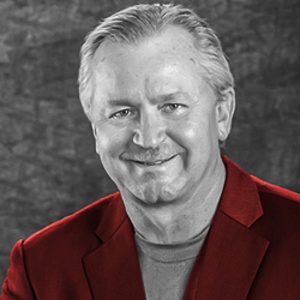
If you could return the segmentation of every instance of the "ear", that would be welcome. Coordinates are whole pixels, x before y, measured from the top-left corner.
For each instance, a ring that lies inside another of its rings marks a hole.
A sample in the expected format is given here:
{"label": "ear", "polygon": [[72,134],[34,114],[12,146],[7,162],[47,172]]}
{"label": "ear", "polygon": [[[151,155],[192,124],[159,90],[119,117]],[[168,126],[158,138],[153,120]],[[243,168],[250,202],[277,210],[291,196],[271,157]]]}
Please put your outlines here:
{"label": "ear", "polygon": [[95,141],[96,153],[99,154],[99,149],[97,139],[97,129],[93,123],[91,123],[91,124],[93,135],[95,139]]}
{"label": "ear", "polygon": [[234,89],[231,87],[223,91],[222,92],[221,97],[218,101],[216,105],[216,117],[219,141],[225,141],[230,133],[231,129],[232,120],[235,108],[235,94]]}

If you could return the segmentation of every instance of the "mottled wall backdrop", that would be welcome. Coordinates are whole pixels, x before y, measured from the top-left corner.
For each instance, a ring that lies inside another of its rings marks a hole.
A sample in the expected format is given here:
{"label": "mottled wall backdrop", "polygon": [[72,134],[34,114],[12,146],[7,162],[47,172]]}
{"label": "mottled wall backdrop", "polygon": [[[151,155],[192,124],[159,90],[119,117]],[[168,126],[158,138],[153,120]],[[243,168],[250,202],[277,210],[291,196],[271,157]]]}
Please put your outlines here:
{"label": "mottled wall backdrop", "polygon": [[[119,0],[1,0],[0,7],[0,190],[0,284],[5,274],[10,250],[17,239],[23,238],[49,223],[68,214],[116,188],[107,177],[94,151],[94,144],[89,125],[79,105],[76,80],[78,65],[78,52],[84,36],[102,18],[117,10],[141,1]],[[299,77],[300,21],[299,0],[198,0],[194,1],[174,1],[192,7],[212,25],[219,34],[230,61],[236,79],[238,104],[233,131],[227,146],[227,153],[246,169],[272,182],[300,192],[300,126]]]}

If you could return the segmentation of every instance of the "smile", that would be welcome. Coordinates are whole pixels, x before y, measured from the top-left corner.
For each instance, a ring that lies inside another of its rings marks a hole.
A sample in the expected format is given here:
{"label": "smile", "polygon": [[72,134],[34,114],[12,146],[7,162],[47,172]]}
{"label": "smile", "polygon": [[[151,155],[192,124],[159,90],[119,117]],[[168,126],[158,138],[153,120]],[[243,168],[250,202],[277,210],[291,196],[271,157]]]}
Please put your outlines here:
{"label": "smile", "polygon": [[177,155],[174,155],[170,157],[170,158],[162,160],[150,161],[141,161],[131,160],[135,163],[145,166],[158,166],[163,164],[169,161],[175,157]]}

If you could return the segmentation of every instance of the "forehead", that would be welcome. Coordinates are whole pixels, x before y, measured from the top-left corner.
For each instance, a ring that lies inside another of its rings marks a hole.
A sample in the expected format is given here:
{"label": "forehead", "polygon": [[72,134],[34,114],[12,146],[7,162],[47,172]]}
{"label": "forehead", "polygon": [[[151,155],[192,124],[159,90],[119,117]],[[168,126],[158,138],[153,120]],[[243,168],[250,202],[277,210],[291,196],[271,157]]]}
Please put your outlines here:
{"label": "forehead", "polygon": [[154,32],[148,36],[137,38],[134,43],[122,42],[116,42],[109,39],[105,39],[97,49],[94,56],[95,61],[97,64],[98,58],[102,59],[104,55],[107,58],[115,57],[118,52],[124,48],[129,49],[140,49],[146,54],[150,52],[156,52],[152,50],[162,51],[166,54],[167,53],[172,53],[174,54],[179,51],[192,51],[196,52],[196,47],[195,49],[196,42],[194,37],[184,28],[177,25],[170,25],[159,31]]}
{"label": "forehead", "polygon": [[195,42],[193,36],[186,30],[177,26],[169,26],[164,31],[156,33],[152,36],[139,40],[136,44],[120,43],[112,42],[108,40],[104,41],[96,51],[93,60],[93,71],[96,83],[101,83],[102,88],[109,87],[111,93],[116,92],[125,93],[138,91],[150,89],[152,93],[158,92],[162,89],[168,89],[168,92],[177,92],[172,89],[180,89],[184,84],[186,89],[192,89],[191,84],[197,80],[201,84],[201,68],[198,51],[195,47]]}

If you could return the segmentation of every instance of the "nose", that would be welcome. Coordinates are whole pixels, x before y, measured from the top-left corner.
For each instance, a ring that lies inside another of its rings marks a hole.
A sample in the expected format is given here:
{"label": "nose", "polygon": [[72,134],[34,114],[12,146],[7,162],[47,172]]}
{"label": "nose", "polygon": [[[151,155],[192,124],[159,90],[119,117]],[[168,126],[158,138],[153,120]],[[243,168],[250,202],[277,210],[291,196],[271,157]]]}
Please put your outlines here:
{"label": "nose", "polygon": [[138,126],[135,130],[133,137],[133,143],[137,145],[146,149],[149,148],[154,148],[158,147],[165,138],[165,127],[162,120],[158,114],[158,112],[149,112],[141,115]]}

